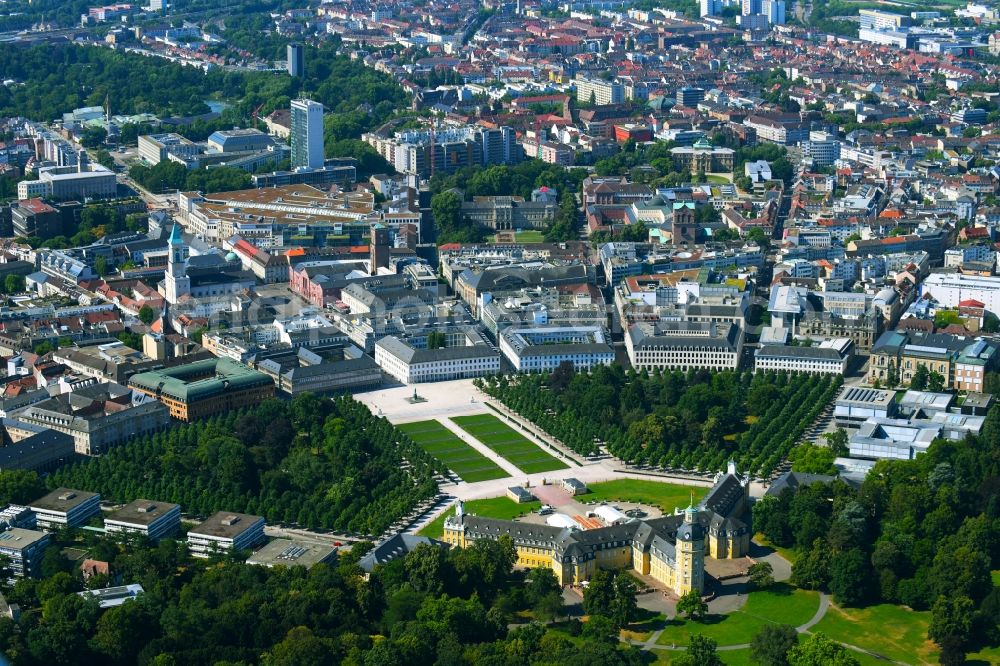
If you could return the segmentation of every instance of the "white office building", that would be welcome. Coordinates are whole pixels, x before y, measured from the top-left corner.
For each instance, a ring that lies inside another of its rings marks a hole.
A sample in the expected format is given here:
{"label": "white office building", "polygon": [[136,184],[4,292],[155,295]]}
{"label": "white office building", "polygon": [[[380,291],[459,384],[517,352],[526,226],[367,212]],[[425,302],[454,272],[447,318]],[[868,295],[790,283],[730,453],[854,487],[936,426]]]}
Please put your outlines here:
{"label": "white office building", "polygon": [[468,344],[432,349],[415,347],[412,342],[393,336],[386,336],[375,343],[375,360],[385,373],[405,384],[473,378],[500,372],[500,355],[489,344]]}
{"label": "white office building", "polygon": [[12,528],[0,533],[0,555],[7,559],[6,567],[14,577],[30,577],[38,574],[39,566],[50,541],[50,537],[47,533],[38,531],[18,528]]}
{"label": "white office building", "polygon": [[180,506],[176,504],[139,499],[122,507],[106,517],[104,522],[106,533],[124,533],[141,534],[154,541],[172,534],[180,527]]}
{"label": "white office building", "polygon": [[74,527],[85,524],[88,519],[100,512],[100,494],[64,488],[59,488],[30,504],[31,510],[35,512],[37,525],[40,529],[52,530],[67,527]]}
{"label": "white office building", "polygon": [[769,25],[784,25],[786,18],[786,5],[784,0],[762,0],[761,6],[763,15],[767,17]]}
{"label": "white office building", "polygon": [[843,375],[853,355],[854,343],[848,338],[839,338],[824,341],[814,346],[763,345],[755,352],[754,372],[773,370],[797,373]]}
{"label": "white office building", "polygon": [[626,348],[632,366],[637,369],[706,369],[713,370],[736,369],[739,365],[744,339],[744,330],[736,324],[709,322],[677,322],[670,321],[653,324],[645,322],[634,324],[625,335]]}
{"label": "white office building", "polygon": [[564,327],[509,327],[500,334],[500,350],[517,372],[550,372],[564,362],[571,362],[577,371],[588,371],[596,365],[608,365],[614,361],[614,351],[608,342],[603,328],[599,326],[568,326]]}
{"label": "white office building", "polygon": [[323,117],[324,108],[321,103],[304,99],[292,100],[291,107],[290,135],[291,139],[291,165],[293,169],[304,167],[316,169],[323,166],[325,157],[324,152]]}
{"label": "white office building", "polygon": [[188,549],[194,557],[208,557],[212,554],[237,550],[249,550],[263,541],[265,521],[263,517],[253,515],[228,512],[218,512],[188,532],[187,539]]}
{"label": "white office building", "polygon": [[577,76],[573,81],[576,89],[576,98],[578,102],[587,103],[592,102],[596,105],[606,105],[623,103],[625,99],[624,87],[621,83],[581,77]]}
{"label": "white office building", "polygon": [[987,277],[975,275],[967,275],[955,273],[934,273],[927,277],[923,283],[921,290],[921,294],[929,294],[944,307],[953,308],[957,307],[960,302],[967,300],[974,300],[983,303],[985,310],[994,313],[1000,313],[1000,277]]}
{"label": "white office building", "polygon": [[700,17],[713,16],[717,16],[722,13],[723,5],[722,0],[700,0]]}

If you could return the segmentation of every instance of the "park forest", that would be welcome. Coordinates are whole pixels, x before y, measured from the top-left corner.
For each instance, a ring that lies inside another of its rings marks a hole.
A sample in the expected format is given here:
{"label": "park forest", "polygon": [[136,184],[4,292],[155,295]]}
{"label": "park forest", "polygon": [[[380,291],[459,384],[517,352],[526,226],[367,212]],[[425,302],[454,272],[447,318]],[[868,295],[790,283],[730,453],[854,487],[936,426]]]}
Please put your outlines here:
{"label": "park forest", "polygon": [[724,469],[728,460],[735,460],[741,470],[765,477],[790,453],[823,408],[834,398],[842,382],[840,377],[725,371],[713,373],[704,370],[678,371],[625,371],[619,366],[597,366],[591,374],[574,372],[571,365],[562,365],[552,373],[515,376],[495,376],[476,381],[483,390],[558,439],[581,455],[596,455],[603,444],[611,454],[631,464],[686,470],[712,471]]}
{"label": "park forest", "polygon": [[329,401],[306,393],[288,402],[270,400],[254,408],[184,425],[129,442],[100,456],[62,468],[47,478],[50,488],[71,487],[100,493],[105,498],[126,502],[143,497],[178,503],[186,513],[205,516],[221,509],[262,515],[270,522],[290,522],[309,528],[377,535],[438,491],[434,477],[442,466],[383,419],[374,417],[365,406],[347,397]]}
{"label": "park forest", "polygon": [[802,588],[830,590],[839,605],[856,606],[885,602],[932,612],[928,635],[941,649],[941,664],[963,664],[966,652],[1000,643],[1000,590],[991,581],[991,571],[1000,567],[1000,407],[991,408],[979,437],[968,436],[964,441],[939,440],[914,461],[879,461],[858,489],[841,482],[815,484],[764,498],[753,506],[753,524],[772,544],[795,550],[792,582]]}

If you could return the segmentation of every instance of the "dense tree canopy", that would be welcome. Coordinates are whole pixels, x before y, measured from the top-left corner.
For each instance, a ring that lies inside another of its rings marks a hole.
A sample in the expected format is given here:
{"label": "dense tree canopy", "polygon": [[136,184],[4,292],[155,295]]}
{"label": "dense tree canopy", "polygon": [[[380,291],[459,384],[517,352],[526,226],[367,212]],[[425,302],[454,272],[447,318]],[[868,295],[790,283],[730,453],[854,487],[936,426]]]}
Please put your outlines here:
{"label": "dense tree canopy", "polygon": [[261,514],[271,521],[293,522],[307,527],[355,531],[375,535],[437,490],[433,475],[440,465],[381,418],[374,418],[364,406],[348,398],[328,400],[305,394],[289,402],[269,401],[252,409],[185,425],[125,444],[104,455],[59,470],[48,479],[50,487],[66,486],[99,492],[105,497],[128,501],[141,496],[179,503],[187,513],[205,515],[221,509]]}
{"label": "dense tree canopy", "polygon": [[991,582],[990,571],[1000,565],[1000,409],[994,407],[988,414],[980,436],[961,441],[939,440],[914,461],[879,461],[858,490],[842,482],[818,484],[765,497],[754,505],[753,523],[775,545],[795,548],[799,553],[793,569],[793,581],[804,587],[829,589],[838,603],[851,606],[880,601],[901,604],[920,610],[932,610],[931,638],[952,655],[978,643],[991,644],[1000,638],[997,627],[1000,616],[1000,590]]}
{"label": "dense tree canopy", "polygon": [[[367,580],[355,562],[371,543],[346,551],[335,565],[269,568],[242,564],[242,556],[220,556],[207,562],[189,559],[183,542],[167,539],[154,546],[140,538],[121,542],[91,534],[60,537],[106,562],[127,581],[142,584],[145,594],[121,606],[103,611],[75,593],[85,587],[80,575],[54,569],[43,581],[24,579],[5,589],[5,596],[25,610],[18,622],[0,617],[0,649],[15,666],[70,666],[96,664],[183,664],[192,666],[251,665],[325,666],[329,664],[433,664],[519,666],[526,664],[564,664],[570,666],[638,666],[645,661],[639,648],[621,649],[614,640],[586,633],[571,640],[534,622],[508,630],[518,612],[529,609],[536,596],[553,594],[552,580],[525,584],[523,572],[512,571],[516,555],[509,539],[480,541],[464,549],[444,550],[435,546],[421,546],[407,556],[376,567]],[[56,547],[51,549],[55,562],[66,562]]]}
{"label": "dense tree canopy", "polygon": [[626,373],[620,366],[599,366],[591,373],[574,373],[571,367],[559,368],[551,374],[489,377],[479,382],[485,391],[583,455],[596,454],[602,441],[613,455],[633,463],[689,469],[718,470],[731,458],[743,469],[762,474],[770,472],[787,454],[839,388],[840,378],[762,373],[692,371]]}

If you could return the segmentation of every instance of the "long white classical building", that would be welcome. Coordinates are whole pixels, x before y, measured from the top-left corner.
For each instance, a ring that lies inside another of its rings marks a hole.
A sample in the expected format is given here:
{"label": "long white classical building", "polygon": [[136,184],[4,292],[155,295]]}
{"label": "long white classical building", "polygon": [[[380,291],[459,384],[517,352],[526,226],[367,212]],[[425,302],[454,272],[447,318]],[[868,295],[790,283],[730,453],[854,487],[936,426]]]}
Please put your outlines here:
{"label": "long white classical building", "polygon": [[611,364],[614,360],[614,353],[601,326],[560,326],[556,327],[511,327],[504,330],[499,337],[501,351],[517,372],[550,372],[564,362],[571,362],[577,370],[589,370],[596,365]]}
{"label": "long white classical building", "polygon": [[500,355],[491,345],[472,342],[434,349],[415,345],[416,340],[408,340],[393,336],[386,336],[375,343],[375,360],[385,373],[405,384],[474,378],[500,372]]}
{"label": "long white classical building", "polygon": [[844,375],[853,353],[854,345],[849,338],[839,338],[837,339],[825,340],[814,346],[764,345],[756,350],[754,361],[754,372],[769,370],[800,373]]}
{"label": "long white classical building", "polygon": [[712,370],[735,369],[739,366],[744,340],[744,331],[738,324],[711,322],[660,322],[655,324],[641,322],[633,325],[624,337],[629,359],[633,367],[648,369],[708,369]]}

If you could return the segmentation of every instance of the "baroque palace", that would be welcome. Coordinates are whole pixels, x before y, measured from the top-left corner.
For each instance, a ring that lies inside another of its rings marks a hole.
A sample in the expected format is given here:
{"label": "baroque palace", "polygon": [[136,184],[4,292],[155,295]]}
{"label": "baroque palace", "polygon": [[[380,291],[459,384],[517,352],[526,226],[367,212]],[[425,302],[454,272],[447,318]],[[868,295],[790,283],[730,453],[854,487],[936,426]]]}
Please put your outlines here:
{"label": "baroque palace", "polygon": [[748,508],[749,480],[736,472],[735,464],[730,461],[727,472],[718,474],[712,488],[700,504],[661,518],[638,520],[587,530],[581,530],[480,517],[463,513],[463,505],[459,503],[455,514],[445,521],[443,540],[452,545],[462,547],[479,539],[497,539],[504,534],[510,536],[516,549],[520,567],[551,567],[561,584],[578,584],[589,579],[598,568],[608,569],[631,568],[658,581],[679,596],[693,589],[703,592],[705,556],[716,559],[734,559],[744,557],[749,551],[750,528],[742,519]]}

